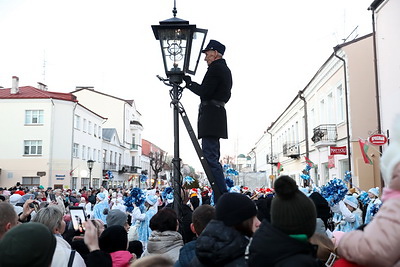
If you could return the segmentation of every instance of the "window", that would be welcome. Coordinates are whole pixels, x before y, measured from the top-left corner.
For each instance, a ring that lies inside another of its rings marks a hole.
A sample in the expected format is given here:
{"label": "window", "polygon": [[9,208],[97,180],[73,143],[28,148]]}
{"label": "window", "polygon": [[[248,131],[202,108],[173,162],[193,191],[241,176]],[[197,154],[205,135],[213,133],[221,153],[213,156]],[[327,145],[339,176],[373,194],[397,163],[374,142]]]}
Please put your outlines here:
{"label": "window", "polygon": [[88,188],[89,188],[89,184],[90,180],[89,178],[81,178],[81,188],[85,187]]}
{"label": "window", "polygon": [[74,158],[78,158],[79,156],[79,144],[75,143],[73,145],[73,156]]}
{"label": "window", "polygon": [[82,145],[82,160],[85,160],[86,158],[85,154],[86,152],[86,146],[84,145]]}
{"label": "window", "polygon": [[94,132],[93,130],[94,137],[97,137],[97,130],[98,132],[97,128],[97,124],[94,124]]}
{"label": "window", "polygon": [[337,114],[338,122],[343,122],[344,120],[344,94],[343,90],[342,85],[339,85],[336,90],[336,94],[337,98],[336,97],[337,105]]}
{"label": "window", "polygon": [[327,122],[330,123],[334,123],[334,115],[335,115],[333,111],[334,109],[333,96],[331,92],[327,97],[327,111],[328,109],[327,116]]}
{"label": "window", "polygon": [[98,130],[98,137],[101,138],[102,129],[99,125]]}
{"label": "window", "polygon": [[92,134],[92,122],[90,121],[88,121],[88,134]]}
{"label": "window", "polygon": [[97,159],[96,154],[97,150],[95,149],[93,149],[93,156],[92,160],[96,161],[96,157]]}
{"label": "window", "polygon": [[80,130],[81,128],[79,127],[81,127],[80,123],[81,125],[80,118],[81,120],[80,116],[76,115],[74,117],[74,128]]}
{"label": "window", "polygon": [[92,157],[91,153],[91,149],[92,148],[88,147],[87,152],[87,158],[88,160],[92,160],[91,155]]}
{"label": "window", "polygon": [[72,177],[71,182],[71,187],[72,189],[76,189],[77,187],[77,177]]}
{"label": "window", "polygon": [[40,140],[25,140],[24,143],[24,155],[42,155],[42,141]]}
{"label": "window", "polygon": [[22,184],[25,186],[23,187],[28,186],[26,187],[31,188],[35,186],[36,186],[36,187],[40,185],[40,177],[34,176],[32,177],[22,177]]}
{"label": "window", "polygon": [[25,124],[43,124],[44,111],[42,110],[26,110],[25,113]]}
{"label": "window", "polygon": [[100,186],[100,179],[98,178],[92,178],[92,187],[95,188],[99,188]]}
{"label": "window", "polygon": [[85,119],[83,119],[83,132],[87,132],[87,120]]}

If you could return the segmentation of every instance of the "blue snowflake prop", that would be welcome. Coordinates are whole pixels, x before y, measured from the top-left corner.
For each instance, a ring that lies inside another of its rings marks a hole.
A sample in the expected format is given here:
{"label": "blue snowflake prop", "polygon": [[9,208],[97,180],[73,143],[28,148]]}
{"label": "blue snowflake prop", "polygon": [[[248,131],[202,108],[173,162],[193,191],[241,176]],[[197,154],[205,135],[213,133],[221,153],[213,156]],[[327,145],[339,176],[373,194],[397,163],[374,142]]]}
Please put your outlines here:
{"label": "blue snowflake prop", "polygon": [[144,192],[139,188],[133,188],[130,193],[130,197],[129,195],[126,199],[125,197],[125,203],[123,204],[127,206],[127,211],[130,212],[133,210],[133,202],[137,207],[141,207],[144,204],[145,198]]}
{"label": "blue snowflake prop", "polygon": [[377,204],[373,205],[373,206],[370,211],[371,216],[373,216],[378,212],[382,205],[382,202],[381,204]]}
{"label": "blue snowflake prop", "polygon": [[350,171],[346,171],[344,176],[344,180],[345,182],[349,182],[352,177],[352,175]]}
{"label": "blue snowflake prop", "polygon": [[164,200],[168,199],[168,197],[172,196],[173,199],[173,188],[171,187],[166,187],[161,194],[162,199]]}
{"label": "blue snowflake prop", "polygon": [[234,169],[232,168],[230,168],[226,170],[227,175],[238,175],[238,171],[237,171]]}
{"label": "blue snowflake prop", "polygon": [[189,176],[186,176],[184,179],[184,183],[189,185],[195,181],[195,179]]}
{"label": "blue snowflake prop", "polygon": [[338,179],[334,179],[330,181],[325,185],[321,187],[321,194],[328,202],[330,206],[333,206],[338,203],[344,198],[348,191],[348,189],[346,185],[342,180]]}
{"label": "blue snowflake prop", "polygon": [[301,174],[300,177],[305,180],[309,180],[310,178],[310,176],[306,174]]}
{"label": "blue snowflake prop", "polygon": [[147,181],[148,177],[146,175],[142,174],[139,176],[140,180],[141,183],[145,183]]}
{"label": "blue snowflake prop", "polygon": [[364,206],[368,205],[368,204],[370,201],[370,199],[367,192],[363,191],[362,191],[359,196],[358,198],[360,201]]}
{"label": "blue snowflake prop", "polygon": [[226,186],[227,184],[228,189],[232,188],[234,186],[234,182],[229,176],[225,178]]}
{"label": "blue snowflake prop", "polygon": [[310,171],[312,167],[311,166],[307,164],[305,168],[305,171],[309,172]]}

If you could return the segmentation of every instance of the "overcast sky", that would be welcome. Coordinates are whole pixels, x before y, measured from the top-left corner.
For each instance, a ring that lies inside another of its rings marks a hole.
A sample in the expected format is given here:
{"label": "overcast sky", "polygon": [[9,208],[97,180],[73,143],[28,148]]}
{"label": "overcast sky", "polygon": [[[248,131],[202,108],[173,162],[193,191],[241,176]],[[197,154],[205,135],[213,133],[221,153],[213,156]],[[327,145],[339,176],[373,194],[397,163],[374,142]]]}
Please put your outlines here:
{"label": "overcast sky", "polygon": [[[37,86],[37,82],[47,83],[49,91],[70,92],[77,86],[94,86],[95,90],[122,98],[135,100],[136,107],[142,115],[143,133],[144,138],[173,154],[173,122],[168,89],[155,76],[160,75],[165,77],[159,45],[152,32],[151,25],[172,17],[173,0],[27,0],[0,0],[0,86],[11,87],[12,75],[20,77],[20,86]],[[232,98],[226,106],[228,114],[229,140],[221,140],[221,156],[246,154],[251,150],[267,128],[285,109],[294,98],[298,91],[302,90],[333,51],[333,47],[340,43],[358,26],[357,33],[359,37],[372,32],[372,12],[367,10],[373,0],[296,0],[276,1],[254,0],[241,1],[229,0],[177,0],[177,17],[187,20],[199,28],[208,29],[206,44],[211,39],[216,39],[226,45],[225,59],[233,74]],[[180,125],[181,157],[183,161],[197,168],[201,166],[182,121]],[[186,89],[181,100],[196,131],[198,97]],[[207,67],[202,55],[194,81],[201,82]]]}

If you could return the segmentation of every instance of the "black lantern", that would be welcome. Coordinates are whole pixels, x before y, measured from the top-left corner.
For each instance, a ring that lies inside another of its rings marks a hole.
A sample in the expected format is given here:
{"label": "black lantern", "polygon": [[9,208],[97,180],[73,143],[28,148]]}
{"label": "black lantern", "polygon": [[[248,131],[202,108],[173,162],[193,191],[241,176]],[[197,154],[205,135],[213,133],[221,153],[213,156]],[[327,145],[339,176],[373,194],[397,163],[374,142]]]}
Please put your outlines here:
{"label": "black lantern", "polygon": [[173,112],[174,132],[174,157],[172,161],[173,167],[173,177],[174,199],[173,207],[180,219],[182,207],[182,201],[180,193],[182,186],[180,171],[181,160],[179,156],[179,114],[183,108],[179,101],[183,88],[179,86],[182,82],[183,77],[187,73],[194,75],[196,71],[206,36],[207,30],[201,29],[197,29],[195,25],[191,25],[188,21],[176,18],[176,9],[174,0],[173,18],[161,21],[159,25],[151,25],[156,39],[160,41],[161,50],[162,54],[165,71],[168,79],[163,79],[159,77],[165,84],[172,87],[170,94],[174,108]]}
{"label": "black lantern", "polygon": [[[176,17],[176,10],[174,7],[174,17],[160,22],[160,25],[151,25],[156,39],[161,41],[160,43],[165,71],[166,75],[170,78],[171,81],[181,83],[182,77],[185,73],[194,74],[196,72],[202,49],[207,34],[207,30],[196,28],[196,25],[189,24],[189,22],[185,20]],[[177,77],[177,80],[176,80],[171,77]]]}
{"label": "black lantern", "polygon": [[93,160],[89,160],[88,159],[87,164],[89,171],[89,188],[91,188],[92,184],[92,171],[94,163],[94,161]]}

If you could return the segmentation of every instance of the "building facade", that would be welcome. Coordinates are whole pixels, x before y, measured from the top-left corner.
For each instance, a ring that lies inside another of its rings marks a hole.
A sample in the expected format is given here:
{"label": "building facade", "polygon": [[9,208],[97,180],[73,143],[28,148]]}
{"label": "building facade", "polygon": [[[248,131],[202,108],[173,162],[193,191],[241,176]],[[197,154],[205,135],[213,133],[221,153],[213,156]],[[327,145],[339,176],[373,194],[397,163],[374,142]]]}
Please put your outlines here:
{"label": "building facade", "polygon": [[[317,187],[327,183],[330,179],[339,178],[343,179],[347,171],[351,171],[352,175],[351,186],[356,186],[365,190],[375,186],[381,186],[379,166],[379,151],[368,150],[373,165],[365,164],[360,148],[358,140],[365,140],[378,129],[377,107],[375,101],[375,75],[372,33],[334,48],[334,52],[320,68],[304,89],[298,93],[280,116],[268,127],[249,154],[252,158],[256,171],[265,171],[273,184],[273,179],[280,174],[290,175],[300,185],[307,185],[309,181]],[[302,175],[306,165],[306,156],[315,164],[309,173],[310,179],[304,180]]]}

